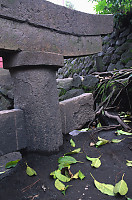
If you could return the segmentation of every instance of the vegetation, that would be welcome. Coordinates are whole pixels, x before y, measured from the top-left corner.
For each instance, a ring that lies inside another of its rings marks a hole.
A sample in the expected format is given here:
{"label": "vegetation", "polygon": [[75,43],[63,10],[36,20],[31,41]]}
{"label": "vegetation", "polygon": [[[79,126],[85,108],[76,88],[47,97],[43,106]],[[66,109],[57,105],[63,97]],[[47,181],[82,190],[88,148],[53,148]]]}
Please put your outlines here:
{"label": "vegetation", "polygon": [[66,2],[66,7],[70,9],[74,9],[74,5],[68,0]]}
{"label": "vegetation", "polygon": [[[97,5],[95,5],[95,9],[97,14],[116,14],[118,13],[127,14],[125,13],[130,12],[132,4],[131,0],[93,0],[91,1],[93,2],[97,2]],[[88,0],[90,1],[92,0],[90,0]]]}

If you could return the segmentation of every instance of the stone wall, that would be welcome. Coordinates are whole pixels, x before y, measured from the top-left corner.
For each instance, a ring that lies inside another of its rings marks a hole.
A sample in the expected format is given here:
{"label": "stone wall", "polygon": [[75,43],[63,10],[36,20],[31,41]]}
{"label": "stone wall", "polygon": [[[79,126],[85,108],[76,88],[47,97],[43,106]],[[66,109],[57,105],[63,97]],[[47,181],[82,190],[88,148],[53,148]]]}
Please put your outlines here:
{"label": "stone wall", "polygon": [[123,18],[122,23],[121,22],[117,24],[112,33],[107,35],[107,36],[102,37],[102,43],[103,45],[102,52],[99,53],[94,55],[84,57],[76,58],[65,59],[65,66],[62,68],[58,70],[57,78],[63,78],[72,77],[75,73],[81,76],[86,76],[86,75],[96,71],[112,71],[116,69],[131,68],[132,66],[132,13],[129,13],[129,15]]}

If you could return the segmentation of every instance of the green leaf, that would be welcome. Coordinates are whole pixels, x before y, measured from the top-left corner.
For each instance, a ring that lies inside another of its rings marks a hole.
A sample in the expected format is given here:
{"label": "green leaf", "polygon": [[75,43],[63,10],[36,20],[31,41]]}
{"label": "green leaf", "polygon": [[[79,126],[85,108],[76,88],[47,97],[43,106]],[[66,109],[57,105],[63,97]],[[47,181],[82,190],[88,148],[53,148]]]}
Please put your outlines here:
{"label": "green leaf", "polygon": [[55,186],[58,190],[62,191],[65,190],[65,185],[57,179],[55,182]]}
{"label": "green leaf", "polygon": [[85,176],[79,169],[79,171],[78,175],[81,180],[82,180],[86,177]]}
{"label": "green leaf", "polygon": [[58,163],[61,163],[59,164],[64,163],[62,164],[66,163],[64,164],[70,164],[68,165],[73,164],[78,162],[82,163],[79,161],[78,161],[74,158],[70,156],[62,156],[64,157],[60,157],[58,160]]}
{"label": "green leaf", "polygon": [[58,163],[60,163],[59,166],[60,171],[61,169],[66,167],[70,167],[70,164],[73,164],[78,162],[83,163],[79,161],[78,161],[74,158],[70,156],[62,156],[64,157],[60,157],[58,160]]}
{"label": "green leaf", "polygon": [[54,179],[56,179],[55,171],[54,171],[50,173],[50,176],[53,176]]}
{"label": "green leaf", "polygon": [[114,143],[119,143],[125,139],[126,138],[124,138],[120,140],[118,139],[112,139],[111,142]]}
{"label": "green leaf", "polygon": [[127,198],[127,200],[132,200],[131,198]]}
{"label": "green leaf", "polygon": [[79,177],[79,172],[77,172],[77,173],[73,175],[72,179],[78,179]]}
{"label": "green leaf", "polygon": [[101,123],[100,122],[97,124],[97,128],[102,127]]}
{"label": "green leaf", "polygon": [[101,183],[95,180],[95,179],[92,175],[91,173],[92,178],[94,179],[94,183],[97,189],[103,193],[104,194],[106,194],[110,196],[114,196],[114,191],[113,193],[114,186],[110,184],[107,184]]}
{"label": "green leaf", "polygon": [[126,160],[127,161],[126,165],[130,167],[132,167],[132,161]]}
{"label": "green leaf", "polygon": [[62,194],[65,195],[66,189],[71,186],[73,185],[68,185],[66,186],[64,191],[62,191]]}
{"label": "green leaf", "polygon": [[71,139],[70,138],[70,143],[72,147],[75,147],[75,142]]}
{"label": "green leaf", "polygon": [[26,162],[27,167],[26,170],[27,175],[30,176],[37,175],[36,171],[28,166]]}
{"label": "green leaf", "polygon": [[72,179],[67,177],[63,175],[62,175],[60,170],[56,170],[55,172],[55,176],[58,177],[56,178],[63,182],[68,182]]}
{"label": "green leaf", "polygon": [[86,157],[89,161],[93,161],[92,162],[91,166],[97,168],[99,168],[101,164],[101,162],[99,158],[101,157],[96,158],[92,158],[87,156]]}
{"label": "green leaf", "polygon": [[126,163],[127,166],[132,167],[132,163]]}
{"label": "green leaf", "polygon": [[6,172],[4,171],[2,172],[0,172],[0,175]]}
{"label": "green leaf", "polygon": [[76,149],[65,154],[64,153],[64,157],[65,155],[69,155],[73,154],[80,153],[81,149],[82,148],[77,148],[79,149]]}
{"label": "green leaf", "polygon": [[7,164],[6,162],[5,168],[8,169],[12,167],[15,167],[20,160],[20,159],[17,160],[8,162]]}
{"label": "green leaf", "polygon": [[85,128],[78,131],[85,132],[86,132],[91,129],[88,128]]}
{"label": "green leaf", "polygon": [[57,179],[55,182],[55,187],[59,190],[63,192],[61,193],[65,195],[65,192],[67,188],[71,186],[72,185],[69,185],[65,186],[62,182]]}
{"label": "green leaf", "polygon": [[123,120],[123,122],[127,123],[131,123],[131,120]]}
{"label": "green leaf", "polygon": [[62,170],[63,168],[70,167],[70,164],[66,163],[61,163],[57,166],[60,167],[57,169]]}
{"label": "green leaf", "polygon": [[123,173],[122,180],[118,182],[115,186],[113,191],[115,194],[119,193],[121,195],[126,195],[127,191],[128,193],[128,188],[126,183],[123,179],[124,175]]}
{"label": "green leaf", "polygon": [[98,137],[98,141],[99,140],[96,144],[95,143],[96,147],[98,147],[110,142],[111,141]]}
{"label": "green leaf", "polygon": [[114,133],[117,133],[117,135],[132,135],[132,133],[126,132],[122,130],[118,130]]}

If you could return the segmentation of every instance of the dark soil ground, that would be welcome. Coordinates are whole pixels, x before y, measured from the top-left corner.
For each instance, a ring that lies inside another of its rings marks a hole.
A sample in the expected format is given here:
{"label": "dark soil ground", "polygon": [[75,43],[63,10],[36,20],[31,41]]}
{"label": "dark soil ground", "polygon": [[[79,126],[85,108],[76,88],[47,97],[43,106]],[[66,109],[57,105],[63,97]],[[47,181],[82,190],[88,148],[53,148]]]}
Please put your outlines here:
{"label": "dark soil ground", "polygon": [[[114,131],[107,131],[96,133],[96,138],[99,134],[100,137],[111,140],[111,139],[116,138],[120,139],[125,137],[126,139],[121,142],[117,144],[111,143],[97,148],[88,146],[93,140],[91,137],[89,132],[85,133],[81,133],[77,136],[74,137],[69,135],[64,137],[64,144],[61,148],[59,152],[53,155],[49,155],[35,154],[32,153],[23,155],[22,161],[18,164],[16,172],[0,181],[0,200],[60,200],[114,200],[118,199],[120,200],[124,200],[127,198],[124,196],[109,196],[101,193],[94,185],[93,178],[90,176],[90,172],[94,176],[96,180],[103,183],[112,184],[121,180],[123,173],[125,173],[124,179],[128,186],[129,190],[126,197],[132,198],[132,167],[126,166],[126,160],[132,160],[132,137],[124,136],[116,136]],[[73,185],[67,189],[65,196],[59,191],[55,188],[54,184],[54,180],[49,174],[56,169],[57,169],[58,163],[57,161],[59,157],[63,155],[67,152],[74,149],[69,142],[70,138],[73,138],[76,144],[76,148],[80,148],[85,152],[78,154],[72,156],[80,161],[85,163],[78,163],[71,165],[71,170],[73,174],[81,170],[85,177],[83,180],[73,180],[67,184]],[[86,154],[90,157],[98,157],[102,154],[101,159],[102,165],[97,169],[91,167],[91,162],[86,159]],[[25,171],[26,169],[25,161],[37,172],[37,176],[31,177],[28,176]],[[34,183],[36,183],[30,188],[27,187]],[[24,187],[28,190],[23,191]]]}

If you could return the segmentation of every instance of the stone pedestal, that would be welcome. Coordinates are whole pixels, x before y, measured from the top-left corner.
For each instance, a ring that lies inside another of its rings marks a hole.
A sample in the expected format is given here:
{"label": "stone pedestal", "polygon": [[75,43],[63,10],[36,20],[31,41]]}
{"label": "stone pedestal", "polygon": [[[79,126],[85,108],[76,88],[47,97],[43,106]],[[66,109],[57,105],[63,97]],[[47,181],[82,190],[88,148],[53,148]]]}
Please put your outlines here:
{"label": "stone pedestal", "polygon": [[61,123],[58,96],[56,82],[56,69],[63,66],[63,56],[55,54],[46,53],[38,52],[21,52],[12,57],[7,63],[9,69],[14,83],[14,107],[18,108],[23,110],[25,119],[27,134],[27,149],[30,151],[43,151],[49,152],[53,151],[58,150],[63,143]]}

